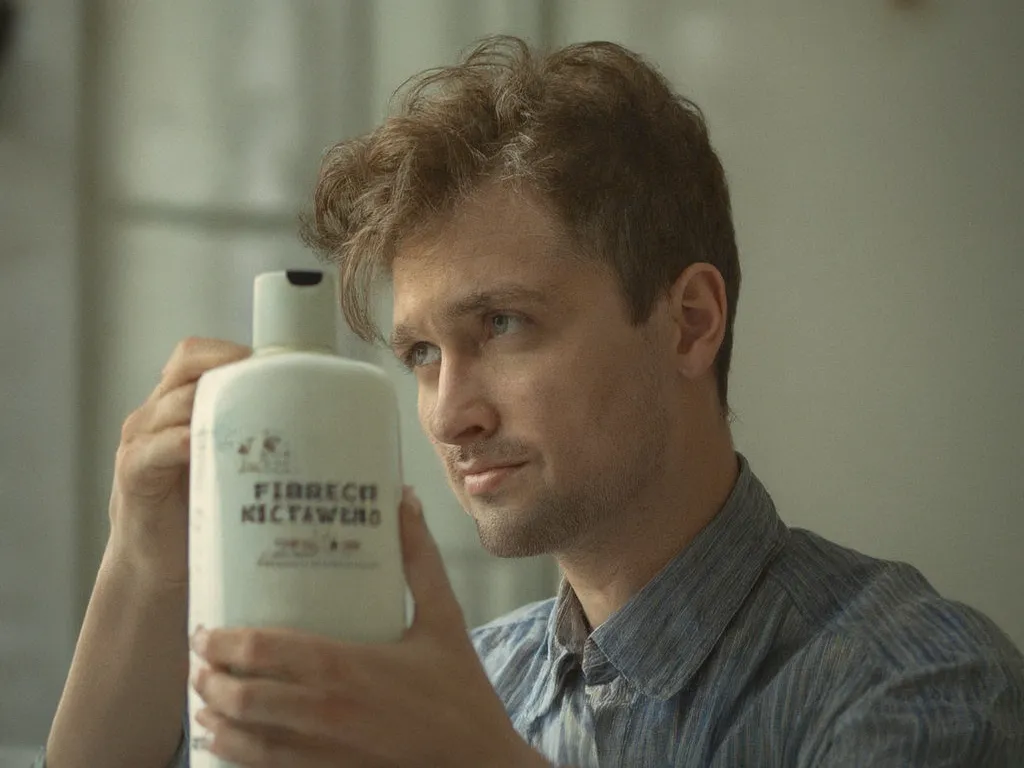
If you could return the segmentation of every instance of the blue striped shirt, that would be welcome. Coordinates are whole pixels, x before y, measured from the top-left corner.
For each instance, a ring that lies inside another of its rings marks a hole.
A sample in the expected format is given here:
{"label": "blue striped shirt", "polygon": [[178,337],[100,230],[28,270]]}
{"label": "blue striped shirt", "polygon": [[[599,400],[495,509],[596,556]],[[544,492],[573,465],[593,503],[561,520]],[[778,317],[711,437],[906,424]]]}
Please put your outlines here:
{"label": "blue striped shirt", "polygon": [[[740,456],[740,476],[726,505],[693,542],[622,608],[589,634],[579,602],[564,581],[557,598],[530,605],[473,631],[472,638],[486,670],[518,733],[556,764],[572,766],[707,766],[721,768],[851,768],[1024,768],[1024,658],[1001,631],[979,611],[941,598],[917,570],[907,565],[873,559],[782,523],[767,492]],[[170,767],[188,768],[186,716],[186,734]]]}
{"label": "blue striped shirt", "polygon": [[574,766],[685,766],[826,768],[832,766],[981,768],[1024,767],[1024,658],[994,623],[976,610],[940,597],[917,570],[905,564],[873,559],[782,523],[766,490],[740,456],[740,476],[726,505],[701,533],[627,604],[589,634],[578,599],[564,581],[557,598],[533,604],[475,630],[472,637],[481,659],[519,734],[555,763]]}

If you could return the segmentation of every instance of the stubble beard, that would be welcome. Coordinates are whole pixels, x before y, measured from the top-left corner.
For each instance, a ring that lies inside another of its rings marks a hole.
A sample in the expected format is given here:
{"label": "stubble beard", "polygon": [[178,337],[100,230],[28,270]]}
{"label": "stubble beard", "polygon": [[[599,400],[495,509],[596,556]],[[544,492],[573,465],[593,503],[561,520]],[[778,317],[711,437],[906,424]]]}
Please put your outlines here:
{"label": "stubble beard", "polygon": [[[665,463],[670,433],[669,410],[662,398],[661,383],[652,366],[633,366],[634,375],[639,377],[628,412],[606,443],[612,455],[598,461],[581,477],[574,478],[570,488],[559,489],[543,485],[540,479],[519,500],[507,498],[502,491],[472,499],[460,498],[464,508],[474,520],[481,545],[492,555],[504,558],[523,558],[547,554],[560,555],[589,549],[591,543],[595,546],[614,546],[614,541],[600,541],[617,528],[623,530],[641,524],[638,506],[648,497],[646,493],[666,471]],[[525,446],[517,446],[515,451],[508,449],[508,456],[528,455]]]}
{"label": "stubble beard", "polygon": [[548,554],[565,554],[584,547],[589,536],[601,530],[613,530],[620,519],[629,526],[635,516],[637,501],[664,471],[664,459],[667,440],[667,422],[651,402],[647,413],[655,416],[629,441],[623,441],[627,448],[602,472],[594,472],[577,484],[577,488],[562,492],[546,487],[537,488],[523,504],[510,503],[500,494],[478,497],[466,507],[475,523],[481,545],[492,555],[504,558],[522,558]]}
{"label": "stubble beard", "polygon": [[503,558],[523,558],[561,551],[588,529],[597,509],[583,499],[556,493],[546,489],[525,508],[512,508],[495,500],[484,498],[478,499],[488,509],[471,512],[482,547],[492,555]]}

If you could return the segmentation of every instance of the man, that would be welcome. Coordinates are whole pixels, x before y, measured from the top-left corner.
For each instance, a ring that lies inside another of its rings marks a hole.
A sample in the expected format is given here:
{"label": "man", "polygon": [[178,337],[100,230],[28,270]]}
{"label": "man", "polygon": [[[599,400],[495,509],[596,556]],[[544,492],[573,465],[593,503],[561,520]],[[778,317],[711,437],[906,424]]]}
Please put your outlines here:
{"label": "man", "polygon": [[[707,765],[714,766],[1024,766],[1024,659],[992,621],[970,608],[943,600],[910,566],[877,561],[782,524],[766,491],[730,440],[727,382],[740,275],[726,183],[700,113],[636,55],[611,44],[577,45],[541,58],[513,38],[487,41],[459,65],[428,73],[413,86],[399,112],[371,134],[336,146],[325,159],[305,237],[340,269],[346,316],[356,333],[375,337],[368,292],[378,276],[390,277],[395,301],[391,347],[418,379],[420,419],[486,549],[505,558],[552,552],[566,575],[557,600],[529,605],[468,635],[415,496],[407,494],[402,507],[403,552],[417,614],[403,640],[365,648],[277,629],[214,630],[191,639],[206,664],[192,682],[208,706],[198,717],[214,736],[204,747],[243,766],[355,766]],[[185,627],[188,427],[195,382],[201,372],[249,354],[245,347],[194,338],[178,346],[154,395],[125,422],[111,503],[111,536],[48,746],[51,767],[184,764],[180,723],[187,669]]]}

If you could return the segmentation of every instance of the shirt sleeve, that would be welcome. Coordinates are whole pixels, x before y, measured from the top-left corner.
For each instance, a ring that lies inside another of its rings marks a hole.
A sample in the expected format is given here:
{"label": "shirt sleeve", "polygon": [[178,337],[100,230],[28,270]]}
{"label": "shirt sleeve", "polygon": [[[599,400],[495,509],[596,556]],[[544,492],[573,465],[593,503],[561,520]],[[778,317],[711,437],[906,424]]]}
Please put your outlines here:
{"label": "shirt sleeve", "polygon": [[921,665],[910,671],[880,679],[842,707],[803,765],[824,768],[867,766],[874,768],[1010,768],[1024,765],[1024,660],[1017,658],[987,659]]}
{"label": "shirt sleeve", "polygon": [[190,732],[187,706],[182,718],[182,738],[179,743],[178,748],[174,756],[168,765],[168,768],[189,768],[190,760],[190,752],[189,748]]}

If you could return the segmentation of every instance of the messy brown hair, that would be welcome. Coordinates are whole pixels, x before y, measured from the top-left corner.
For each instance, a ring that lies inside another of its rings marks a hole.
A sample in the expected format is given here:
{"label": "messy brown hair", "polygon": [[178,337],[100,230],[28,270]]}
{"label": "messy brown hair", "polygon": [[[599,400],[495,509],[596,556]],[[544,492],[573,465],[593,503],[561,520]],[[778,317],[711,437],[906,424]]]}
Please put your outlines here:
{"label": "messy brown hair", "polygon": [[397,94],[397,110],[371,133],[339,143],[326,153],[315,190],[313,211],[304,219],[303,238],[326,261],[339,266],[343,312],[353,331],[366,341],[382,338],[373,318],[371,295],[376,279],[388,276],[397,248],[409,237],[443,219],[487,180],[526,186],[550,204],[582,251],[608,262],[619,279],[634,324],[646,322],[655,302],[690,263],[708,262],[724,277],[727,301],[726,332],[714,366],[722,410],[727,411],[727,385],[740,274],[728,189],[722,166],[711,146],[705,119],[696,104],[674,93],[664,78],[641,57],[613,42],[576,43],[542,56],[518,38],[504,36],[485,39],[458,64],[429,70],[409,80]]}

